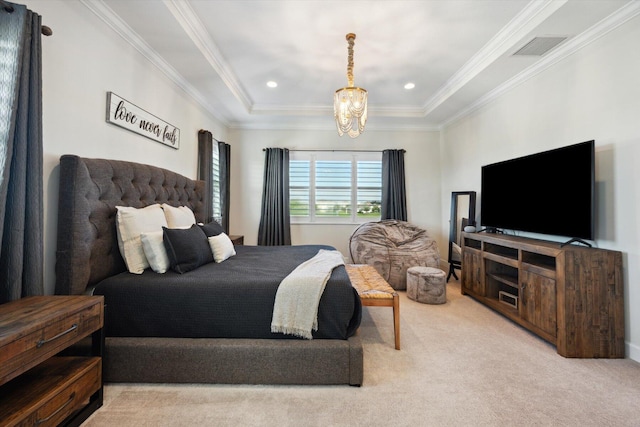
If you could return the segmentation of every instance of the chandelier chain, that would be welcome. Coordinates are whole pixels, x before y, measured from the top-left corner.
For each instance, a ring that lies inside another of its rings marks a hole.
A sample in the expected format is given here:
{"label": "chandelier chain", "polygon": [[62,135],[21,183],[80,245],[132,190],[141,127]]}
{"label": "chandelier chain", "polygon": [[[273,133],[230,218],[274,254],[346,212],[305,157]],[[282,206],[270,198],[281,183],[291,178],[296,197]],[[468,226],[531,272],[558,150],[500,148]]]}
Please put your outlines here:
{"label": "chandelier chain", "polygon": [[353,87],[354,85],[353,67],[354,67],[353,57],[354,43],[355,35],[351,33],[347,35],[348,47],[348,64],[347,71],[348,87]]}

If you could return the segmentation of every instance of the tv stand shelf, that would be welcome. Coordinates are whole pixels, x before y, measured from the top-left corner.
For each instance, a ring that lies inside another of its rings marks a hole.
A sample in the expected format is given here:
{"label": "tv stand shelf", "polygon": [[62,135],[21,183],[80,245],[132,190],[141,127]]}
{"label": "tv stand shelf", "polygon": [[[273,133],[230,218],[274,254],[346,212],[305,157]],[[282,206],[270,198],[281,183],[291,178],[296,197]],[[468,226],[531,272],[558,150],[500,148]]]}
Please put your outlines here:
{"label": "tv stand shelf", "polygon": [[488,276],[506,285],[516,289],[518,288],[517,278],[512,277],[507,275],[489,274]]}
{"label": "tv stand shelf", "polygon": [[620,252],[559,243],[506,235],[463,233],[461,291],[463,295],[469,295],[556,346],[558,353],[565,357],[598,358],[624,358],[624,311],[622,269],[622,256]]}

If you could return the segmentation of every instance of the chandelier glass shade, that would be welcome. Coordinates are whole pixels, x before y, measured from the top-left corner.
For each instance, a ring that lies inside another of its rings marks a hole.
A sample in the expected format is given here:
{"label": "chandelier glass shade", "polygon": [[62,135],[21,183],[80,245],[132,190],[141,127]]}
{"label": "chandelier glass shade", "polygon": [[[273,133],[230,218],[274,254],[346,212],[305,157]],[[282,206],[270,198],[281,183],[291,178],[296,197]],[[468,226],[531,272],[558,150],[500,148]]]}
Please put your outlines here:
{"label": "chandelier glass shade", "polygon": [[348,86],[340,89],[336,90],[334,97],[334,114],[339,136],[347,134],[352,138],[359,136],[364,130],[367,118],[367,100],[368,94],[365,89],[354,86],[353,80],[353,50],[355,34],[349,33],[346,37],[349,44],[348,51],[348,61],[347,74]]}

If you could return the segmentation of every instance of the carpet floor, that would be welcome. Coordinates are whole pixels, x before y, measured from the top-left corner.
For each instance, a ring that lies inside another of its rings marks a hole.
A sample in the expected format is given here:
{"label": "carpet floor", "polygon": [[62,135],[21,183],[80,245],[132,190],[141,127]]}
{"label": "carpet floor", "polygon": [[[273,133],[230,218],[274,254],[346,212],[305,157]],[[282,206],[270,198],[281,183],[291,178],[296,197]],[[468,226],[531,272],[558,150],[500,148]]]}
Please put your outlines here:
{"label": "carpet floor", "polygon": [[410,300],[401,292],[401,351],[394,350],[392,309],[380,307],[365,307],[360,332],[364,347],[364,383],[362,387],[334,386],[183,385],[161,384],[105,384],[104,405],[84,423],[84,427],[127,426],[392,426],[640,426],[640,364],[630,359],[566,359],[557,354],[554,347],[467,296],[461,296],[459,282],[448,284],[446,305],[427,305]]}

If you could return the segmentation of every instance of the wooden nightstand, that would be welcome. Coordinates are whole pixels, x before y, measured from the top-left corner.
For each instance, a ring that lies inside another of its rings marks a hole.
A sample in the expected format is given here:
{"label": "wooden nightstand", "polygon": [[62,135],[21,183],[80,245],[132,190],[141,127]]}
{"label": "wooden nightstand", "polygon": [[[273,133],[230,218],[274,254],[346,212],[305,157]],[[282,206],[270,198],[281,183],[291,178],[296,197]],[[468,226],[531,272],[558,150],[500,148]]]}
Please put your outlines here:
{"label": "wooden nightstand", "polygon": [[[102,358],[104,343],[103,327],[104,317],[103,296],[35,296],[0,305],[0,412],[2,425],[36,425],[40,426],[79,425],[92,413],[101,406],[103,401]],[[92,355],[88,357],[61,357],[56,355],[89,335],[92,337]]]}
{"label": "wooden nightstand", "polygon": [[243,245],[244,243],[244,236],[242,235],[230,235],[229,237],[234,245]]}

